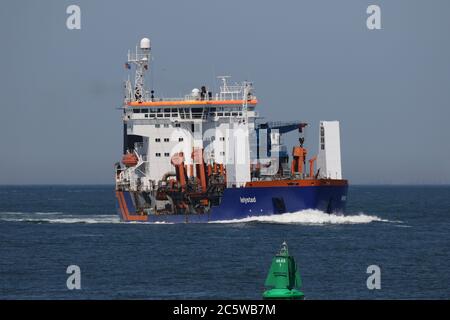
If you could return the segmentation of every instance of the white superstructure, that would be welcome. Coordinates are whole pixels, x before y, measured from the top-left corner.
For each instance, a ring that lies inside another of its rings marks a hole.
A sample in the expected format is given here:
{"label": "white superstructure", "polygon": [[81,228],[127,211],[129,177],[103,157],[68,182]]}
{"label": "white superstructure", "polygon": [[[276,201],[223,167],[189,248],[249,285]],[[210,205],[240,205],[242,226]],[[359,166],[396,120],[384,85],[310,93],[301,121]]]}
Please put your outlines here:
{"label": "white superstructure", "polygon": [[135,191],[151,191],[165,175],[175,172],[171,160],[174,155],[183,152],[188,178],[197,176],[194,159],[191,155],[194,149],[202,150],[205,164],[223,165],[227,174],[226,186],[241,187],[251,180],[249,140],[255,129],[255,119],[257,115],[255,108],[257,101],[253,93],[252,83],[246,82],[230,85],[226,76],[219,77],[222,82],[219,92],[214,95],[205,86],[193,89],[182,98],[157,97],[154,91],[144,90],[144,75],[150,68],[150,40],[144,37],[134,53],[128,53],[127,69],[131,69],[131,65],[135,66],[134,84],[130,79],[125,82],[125,94],[123,119],[125,127],[124,138],[126,146],[124,153],[135,153],[139,160],[139,164],[128,168],[120,174],[118,182],[127,184]]}
{"label": "white superstructure", "polygon": [[319,178],[342,179],[341,159],[340,140],[340,134],[339,121],[320,121],[319,144],[319,150],[317,160],[317,166],[319,170]]}

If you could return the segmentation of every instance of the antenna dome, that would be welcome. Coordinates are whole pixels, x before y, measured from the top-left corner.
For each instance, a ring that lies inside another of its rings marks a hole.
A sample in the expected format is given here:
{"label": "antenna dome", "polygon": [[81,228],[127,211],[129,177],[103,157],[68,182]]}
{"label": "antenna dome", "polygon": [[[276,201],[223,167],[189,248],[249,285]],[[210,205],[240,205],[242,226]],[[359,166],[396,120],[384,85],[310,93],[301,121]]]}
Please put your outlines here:
{"label": "antenna dome", "polygon": [[142,38],[140,42],[140,48],[143,49],[150,49],[151,45],[150,44],[150,39],[146,38]]}

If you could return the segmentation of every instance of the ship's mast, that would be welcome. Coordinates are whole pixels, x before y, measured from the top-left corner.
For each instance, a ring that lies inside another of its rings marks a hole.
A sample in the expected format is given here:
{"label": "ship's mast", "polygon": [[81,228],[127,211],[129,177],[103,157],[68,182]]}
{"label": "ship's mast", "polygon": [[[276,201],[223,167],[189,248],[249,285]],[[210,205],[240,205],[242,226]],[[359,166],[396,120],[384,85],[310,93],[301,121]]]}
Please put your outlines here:
{"label": "ship's mast", "polygon": [[248,121],[248,104],[249,96],[251,93],[252,87],[252,83],[245,81],[243,84],[244,88],[243,89],[243,95],[242,99],[243,101],[242,110],[245,121],[246,124]]}
{"label": "ship's mast", "polygon": [[131,64],[134,64],[136,68],[135,70],[135,74],[134,89],[131,85],[130,80],[127,80],[125,85],[126,93],[126,102],[135,101],[139,101],[141,102],[147,100],[147,93],[145,89],[145,79],[144,74],[149,70],[150,56],[151,47],[150,40],[147,38],[141,39],[139,49],[136,45],[136,51],[132,53],[133,52],[128,51],[128,60],[125,66],[129,69],[131,68]]}

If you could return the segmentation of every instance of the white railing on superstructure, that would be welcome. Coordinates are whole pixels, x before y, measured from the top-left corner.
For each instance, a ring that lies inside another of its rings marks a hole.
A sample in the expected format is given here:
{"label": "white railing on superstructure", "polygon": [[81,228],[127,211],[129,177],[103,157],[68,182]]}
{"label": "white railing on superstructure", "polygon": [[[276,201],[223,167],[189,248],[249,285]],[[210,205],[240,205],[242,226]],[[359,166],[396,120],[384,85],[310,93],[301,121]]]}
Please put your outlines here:
{"label": "white railing on superstructure", "polygon": [[240,84],[228,85],[227,80],[230,76],[219,76],[218,78],[222,80],[222,86],[220,86],[220,92],[218,95],[218,100],[247,100],[255,97],[251,94],[252,88],[252,84],[246,81]]}
{"label": "white railing on superstructure", "polygon": [[129,50],[128,52],[127,59],[128,57],[128,62],[135,62],[148,61],[149,55],[148,57],[148,53],[142,53],[138,51],[138,47],[136,45],[136,48],[134,52],[133,52]]}
{"label": "white railing on superstructure", "polygon": [[[256,96],[252,93],[252,89],[251,83],[246,82],[230,86],[228,85],[220,87],[220,92],[215,94],[210,97],[208,96],[203,97],[196,95],[188,94],[182,97],[152,97],[151,93],[147,89],[143,93],[143,97],[142,101],[163,102],[171,102],[194,101],[218,101],[241,100],[244,102],[246,101],[255,100]],[[129,79],[125,83],[125,102],[137,101],[134,98],[131,82]]]}
{"label": "white railing on superstructure", "polygon": [[243,92],[239,92],[235,91],[237,92],[226,92],[218,93],[210,99],[206,97],[202,99],[198,97],[191,95],[186,95],[183,97],[156,97],[150,100],[155,102],[186,101],[218,101],[237,100],[253,100],[257,98],[253,95],[249,95],[246,99],[243,98]]}
{"label": "white railing on superstructure", "polygon": [[[222,82],[223,83],[220,87],[220,92],[210,97],[208,95],[203,97],[199,95],[188,94],[183,97],[155,97],[150,99],[150,101],[159,102],[165,102],[190,101],[212,101],[242,100],[244,101],[253,100],[257,98],[252,92],[253,88],[251,82],[244,82],[240,84],[228,85],[226,80],[230,76],[221,76]],[[144,95],[148,98],[150,96],[150,92],[146,91]]]}

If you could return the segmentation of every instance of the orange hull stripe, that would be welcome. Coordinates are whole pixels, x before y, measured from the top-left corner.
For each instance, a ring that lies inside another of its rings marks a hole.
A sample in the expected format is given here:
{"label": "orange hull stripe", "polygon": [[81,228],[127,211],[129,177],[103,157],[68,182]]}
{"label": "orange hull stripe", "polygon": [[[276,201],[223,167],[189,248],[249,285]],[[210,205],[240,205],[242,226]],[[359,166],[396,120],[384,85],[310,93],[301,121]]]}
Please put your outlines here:
{"label": "orange hull stripe", "polygon": [[128,208],[125,201],[124,196],[122,191],[121,195],[125,210],[126,211],[127,219],[131,221],[147,221],[148,219],[148,217],[147,216],[139,215],[131,215],[128,210]]}
{"label": "orange hull stripe", "polygon": [[133,215],[129,214],[128,208],[125,201],[124,197],[123,192],[117,192],[117,198],[118,196],[120,206],[126,221],[147,221],[149,217],[145,216]]}
{"label": "orange hull stripe", "polygon": [[123,192],[121,192],[120,195],[121,199],[125,214],[127,220],[129,220],[130,219],[129,214],[129,212],[125,201]]}
{"label": "orange hull stripe", "polygon": [[[229,105],[231,104],[236,105],[240,105],[244,103],[244,100],[184,100],[182,101],[154,101],[134,102],[130,102],[126,104],[129,106],[133,106],[137,107],[144,106],[176,106],[199,105]],[[250,100],[246,103],[253,105],[257,104],[258,102],[255,98],[254,100]]]}
{"label": "orange hull stripe", "polygon": [[124,209],[121,196],[122,196],[122,192],[118,192],[117,190],[116,194],[119,204],[120,209],[123,217],[125,219],[123,220],[128,220],[128,218],[125,210]]}

